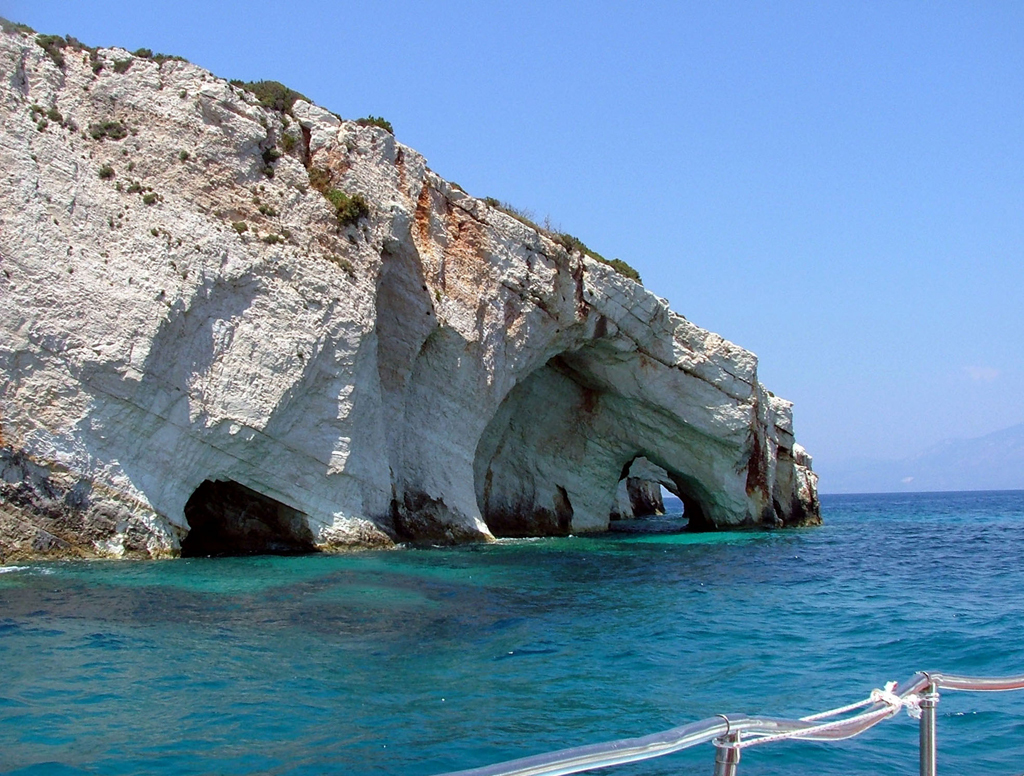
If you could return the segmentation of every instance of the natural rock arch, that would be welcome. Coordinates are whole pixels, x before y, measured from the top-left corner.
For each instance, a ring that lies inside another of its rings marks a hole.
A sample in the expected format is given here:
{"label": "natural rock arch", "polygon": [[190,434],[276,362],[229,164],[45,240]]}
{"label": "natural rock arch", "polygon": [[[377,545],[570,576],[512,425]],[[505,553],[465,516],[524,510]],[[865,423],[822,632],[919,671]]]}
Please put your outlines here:
{"label": "natural rock arch", "polygon": [[474,460],[474,479],[480,515],[494,536],[554,535],[607,529],[619,482],[635,460],[643,455],[665,471],[670,490],[683,499],[695,528],[706,528],[715,509],[713,468],[706,464],[736,451],[717,450],[713,457],[701,453],[721,443],[704,437],[679,420],[656,410],[637,387],[636,371],[664,369],[630,348],[630,342],[617,338],[592,340],[576,350],[561,352],[517,384],[506,396],[479,439]]}
{"label": "natural rock arch", "polygon": [[680,472],[669,470],[652,462],[646,455],[636,454],[624,467],[617,487],[616,502],[609,518],[613,520],[664,514],[664,506],[661,496],[662,487],[681,500],[683,507],[683,515],[688,522],[687,529],[701,531],[711,529],[703,503],[702,486],[692,478]]}

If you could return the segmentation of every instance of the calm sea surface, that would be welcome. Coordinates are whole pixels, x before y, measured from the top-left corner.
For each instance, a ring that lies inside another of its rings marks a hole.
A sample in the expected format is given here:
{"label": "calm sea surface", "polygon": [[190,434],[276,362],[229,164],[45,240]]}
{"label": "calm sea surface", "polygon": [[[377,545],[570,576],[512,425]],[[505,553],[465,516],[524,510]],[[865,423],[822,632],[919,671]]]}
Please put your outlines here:
{"label": "calm sea surface", "polygon": [[[720,713],[808,714],[860,699],[888,680],[906,680],[917,669],[997,676],[1024,673],[1024,492],[825,497],[822,528],[743,534],[620,535],[515,542],[486,546],[306,557],[34,564],[0,569],[0,774],[376,774],[426,776],[569,746],[645,734]],[[1024,774],[1024,693],[944,693],[939,708],[939,764],[945,774]],[[784,743],[744,752],[740,774],[916,774],[916,723],[903,715],[852,741],[836,744]],[[711,774],[714,750],[708,745],[669,757],[603,772],[611,774]]]}

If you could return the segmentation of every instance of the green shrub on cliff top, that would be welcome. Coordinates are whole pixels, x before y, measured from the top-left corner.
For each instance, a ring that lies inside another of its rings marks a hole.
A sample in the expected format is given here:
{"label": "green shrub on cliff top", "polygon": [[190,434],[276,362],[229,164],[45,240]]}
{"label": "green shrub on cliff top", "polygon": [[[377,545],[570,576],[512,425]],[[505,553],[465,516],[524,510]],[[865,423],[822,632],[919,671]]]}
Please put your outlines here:
{"label": "green shrub on cliff top", "polygon": [[553,236],[554,241],[563,246],[569,254],[578,251],[612,268],[621,275],[642,284],[642,279],[637,270],[624,261],[618,258],[610,260],[588,247],[582,240],[568,233],[558,233]]}
{"label": "green shrub on cliff top", "polygon": [[17,32],[30,34],[34,34],[35,30],[29,26],[21,23],[13,22],[0,16],[0,28],[6,33],[12,33]]}
{"label": "green shrub on cliff top", "polygon": [[516,207],[507,202],[504,202],[492,197],[485,197],[483,201],[488,205],[514,218],[529,227],[541,233],[548,233],[544,229],[535,222],[533,213]]}
{"label": "green shrub on cliff top", "polygon": [[586,255],[612,268],[621,275],[642,284],[641,276],[634,268],[624,261],[618,258],[610,260],[588,247],[582,240],[568,233],[551,231],[540,226],[533,220],[533,214],[492,197],[486,197],[482,200],[487,205],[513,217],[525,225],[548,237],[565,249],[568,254],[578,252]]}
{"label": "green shrub on cliff top", "polygon": [[637,270],[624,261],[617,258],[610,260],[599,258],[598,260],[616,270],[619,274],[631,279],[642,285],[642,280],[640,275]]}
{"label": "green shrub on cliff top", "polygon": [[155,62],[160,65],[168,61],[176,61],[187,62],[188,60],[183,57],[176,55],[172,55],[161,53],[154,54],[151,49],[145,48],[141,48],[132,53],[135,57],[149,60]]}
{"label": "green shrub on cliff top", "polygon": [[69,34],[66,38],[66,47],[76,51],[88,53],[92,71],[97,75],[103,68],[103,64],[99,57],[98,48],[89,46]]}
{"label": "green shrub on cliff top", "polygon": [[291,89],[280,82],[269,80],[253,82],[244,82],[236,79],[229,82],[234,86],[244,89],[254,94],[263,106],[283,113],[290,114],[295,102],[300,99],[310,101],[307,97],[300,93]]}
{"label": "green shrub on cliff top", "polygon": [[150,59],[160,65],[168,61],[181,62],[186,62],[190,61],[181,56],[161,53],[155,53]]}
{"label": "green shrub on cliff top", "polygon": [[356,120],[356,122],[359,126],[368,127],[377,127],[383,129],[393,135],[394,133],[392,123],[382,117],[370,115],[369,116]]}
{"label": "green shrub on cliff top", "polygon": [[570,234],[566,233],[555,233],[552,239],[557,243],[564,247],[567,253],[571,254],[575,251],[592,254],[597,258],[597,255],[590,251],[585,244],[581,240]]}
{"label": "green shrub on cliff top", "polygon": [[56,35],[45,35],[41,34],[36,36],[36,42],[59,68],[64,68],[65,64],[63,53],[63,49],[67,47],[67,42],[62,36]]}

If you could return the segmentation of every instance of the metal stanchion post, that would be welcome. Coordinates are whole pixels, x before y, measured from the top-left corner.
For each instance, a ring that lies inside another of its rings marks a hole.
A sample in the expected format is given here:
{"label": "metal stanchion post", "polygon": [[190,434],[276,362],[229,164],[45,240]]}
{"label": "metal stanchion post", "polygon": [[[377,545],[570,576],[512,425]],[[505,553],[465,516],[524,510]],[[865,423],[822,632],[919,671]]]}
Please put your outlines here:
{"label": "metal stanchion post", "polygon": [[738,734],[729,734],[714,741],[716,751],[714,776],[736,776],[741,750],[736,745],[738,741]]}
{"label": "metal stanchion post", "polygon": [[920,707],[921,711],[920,724],[920,776],[937,776],[936,720],[936,707],[939,700],[938,688],[935,683],[929,683],[927,690],[920,695]]}

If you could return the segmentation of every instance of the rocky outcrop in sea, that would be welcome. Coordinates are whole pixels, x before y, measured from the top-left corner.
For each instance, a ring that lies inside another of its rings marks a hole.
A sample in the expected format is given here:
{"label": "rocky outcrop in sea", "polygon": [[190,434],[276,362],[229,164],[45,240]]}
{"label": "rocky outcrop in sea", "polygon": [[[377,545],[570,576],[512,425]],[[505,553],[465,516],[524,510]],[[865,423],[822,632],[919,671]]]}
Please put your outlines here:
{"label": "rocky outcrop in sea", "polygon": [[30,555],[137,556],[389,546],[397,542],[454,543],[513,536],[601,532],[620,509],[620,480],[649,501],[661,492],[643,483],[661,482],[682,499],[692,528],[799,525],[819,521],[815,479],[809,456],[794,442],[791,405],[758,383],[756,356],[674,313],[663,300],[570,237],[546,232],[494,201],[475,198],[429,169],[422,155],[398,142],[383,121],[347,121],[285,90],[269,97],[252,85],[234,85],[182,60],[45,38],[9,26],[1,37],[0,258],[0,559]]}

